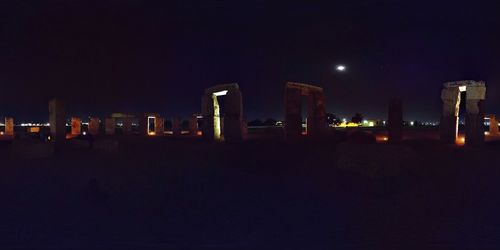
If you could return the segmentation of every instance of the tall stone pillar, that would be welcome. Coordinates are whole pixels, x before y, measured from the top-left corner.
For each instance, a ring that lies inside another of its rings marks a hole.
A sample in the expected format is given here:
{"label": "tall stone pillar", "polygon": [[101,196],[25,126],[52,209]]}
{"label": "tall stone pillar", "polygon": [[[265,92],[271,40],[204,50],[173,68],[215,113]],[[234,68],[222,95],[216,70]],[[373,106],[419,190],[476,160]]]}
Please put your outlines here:
{"label": "tall stone pillar", "polygon": [[49,103],[49,119],[50,127],[51,141],[54,141],[56,148],[64,145],[66,138],[66,128],[65,111],[65,107],[64,102],[58,99],[52,99]]}
{"label": "tall stone pillar", "polygon": [[114,135],[116,130],[116,123],[115,118],[105,118],[105,133],[108,135]]}
{"label": "tall stone pillar", "polygon": [[8,136],[14,136],[14,119],[11,117],[5,117],[5,135]]}
{"label": "tall stone pillar", "polygon": [[297,88],[286,88],[285,93],[285,139],[297,139],[301,136],[302,132],[302,119],[301,115],[302,109],[302,99],[301,90]]}
{"label": "tall stone pillar", "polygon": [[242,121],[243,120],[242,113],[242,95],[240,91],[234,90],[230,90],[227,94],[225,98],[226,103],[225,104],[225,112],[224,116],[223,125],[224,140],[228,142],[238,142],[243,140]]}
{"label": "tall stone pillar", "polygon": [[99,134],[99,128],[100,124],[99,122],[99,118],[95,117],[91,117],[89,121],[88,130],[89,134],[95,136]]}
{"label": "tall stone pillar", "polygon": [[189,125],[190,135],[195,136],[198,134],[198,120],[196,115],[193,115],[190,120],[189,123]]}
{"label": "tall stone pillar", "polygon": [[444,88],[441,92],[441,98],[443,103],[443,107],[442,112],[440,124],[440,137],[442,142],[448,144],[454,144],[456,140],[458,131],[458,117],[460,101],[460,92],[459,87],[450,87]]}
{"label": "tall stone pillar", "polygon": [[181,121],[179,117],[174,117],[172,120],[172,132],[174,136],[181,136]]}
{"label": "tall stone pillar", "polygon": [[201,107],[203,118],[203,128],[202,126],[203,134],[203,138],[210,141],[214,139],[214,108],[213,103],[212,94],[206,94],[202,96],[202,107]]}
{"label": "tall stone pillar", "polygon": [[480,146],[484,144],[484,111],[483,102],[485,98],[486,90],[486,86],[468,86],[467,89],[466,112],[465,131],[465,144],[468,146]]}
{"label": "tall stone pillar", "polygon": [[489,134],[494,136],[499,135],[499,131],[498,120],[497,120],[495,115],[490,115],[489,118]]}
{"label": "tall stone pillar", "polygon": [[163,136],[164,134],[164,118],[160,117],[157,116],[155,119],[155,135],[158,136]]}
{"label": "tall stone pillar", "polygon": [[71,120],[71,135],[80,135],[81,133],[81,118],[76,117],[72,117]]}
{"label": "tall stone pillar", "polygon": [[387,124],[388,132],[388,138],[389,142],[393,143],[397,143],[401,141],[402,140],[403,120],[402,104],[401,100],[397,99],[393,99],[389,102],[388,117],[388,126]]}
{"label": "tall stone pillar", "polygon": [[309,114],[307,120],[307,134],[311,136],[319,136],[323,135],[326,129],[327,124],[326,120],[325,101],[325,97],[323,92],[312,92],[308,97],[308,104]]}

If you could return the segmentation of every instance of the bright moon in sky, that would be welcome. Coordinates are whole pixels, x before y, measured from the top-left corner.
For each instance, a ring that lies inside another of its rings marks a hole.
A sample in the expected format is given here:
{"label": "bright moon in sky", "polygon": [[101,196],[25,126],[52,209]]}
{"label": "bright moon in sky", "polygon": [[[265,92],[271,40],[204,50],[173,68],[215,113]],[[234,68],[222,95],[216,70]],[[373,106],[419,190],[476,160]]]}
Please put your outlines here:
{"label": "bright moon in sky", "polygon": [[337,71],[341,71],[341,72],[346,70],[346,67],[343,65],[337,65],[336,68]]}

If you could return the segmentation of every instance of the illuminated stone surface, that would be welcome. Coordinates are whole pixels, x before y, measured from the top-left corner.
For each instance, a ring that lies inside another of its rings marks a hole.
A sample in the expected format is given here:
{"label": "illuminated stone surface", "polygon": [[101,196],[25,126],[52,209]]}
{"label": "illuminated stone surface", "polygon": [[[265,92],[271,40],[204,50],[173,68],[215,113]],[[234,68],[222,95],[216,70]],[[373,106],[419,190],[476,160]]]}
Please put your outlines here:
{"label": "illuminated stone surface", "polygon": [[56,147],[63,145],[66,139],[66,128],[65,111],[65,107],[64,102],[58,99],[52,99],[49,103],[49,119],[50,127],[51,141],[54,141]]}
{"label": "illuminated stone surface", "polygon": [[[208,140],[222,140],[232,142],[242,141],[245,137],[244,132],[242,94],[237,83],[232,84],[227,84],[219,85],[206,89],[202,99],[203,131],[203,137]],[[224,113],[220,113],[219,101],[218,98],[224,98]]]}
{"label": "illuminated stone surface", "polygon": [[163,136],[164,134],[164,118],[158,116],[156,117],[155,118],[155,126],[154,124],[155,130],[155,135],[159,136]]}
{"label": "illuminated stone surface", "polygon": [[11,117],[6,117],[5,120],[5,135],[8,136],[14,136],[14,119]]}
{"label": "illuminated stone surface", "polygon": [[100,126],[99,122],[99,118],[95,117],[91,117],[89,123],[88,128],[89,134],[93,135],[94,136],[99,134],[99,126]]}
{"label": "illuminated stone surface", "polygon": [[108,135],[114,135],[115,133],[116,126],[116,122],[114,118],[106,118],[105,121],[105,133]]}
{"label": "illuminated stone surface", "polygon": [[307,99],[308,110],[307,125],[306,129],[307,135],[314,136],[321,136],[326,130],[327,125],[326,121],[325,102],[325,96],[322,88],[316,86],[300,83],[287,82],[285,89],[285,139],[296,139],[302,135],[302,99],[305,95]]}
{"label": "illuminated stone surface", "polygon": [[77,117],[72,117],[71,120],[71,134],[74,135],[80,135],[81,133],[81,119]]}
{"label": "illuminated stone surface", "polygon": [[388,138],[389,142],[394,143],[400,142],[402,140],[403,120],[402,104],[401,100],[397,99],[392,99],[389,104],[388,119]]}
{"label": "illuminated stone surface", "polygon": [[181,121],[179,117],[174,117],[172,120],[172,132],[174,136],[180,136],[181,134]]}
{"label": "illuminated stone surface", "polygon": [[490,135],[499,135],[499,131],[498,120],[497,120],[495,115],[490,115],[489,118],[489,131]]}
{"label": "illuminated stone surface", "polygon": [[468,81],[447,82],[443,84],[443,89],[441,93],[441,98],[443,102],[443,107],[440,125],[440,135],[443,142],[448,144],[455,143],[458,131],[458,119],[460,103],[460,92],[466,92],[465,139],[466,145],[473,146],[481,146],[484,142],[484,110],[483,103],[485,99],[486,90],[485,83],[481,81]]}

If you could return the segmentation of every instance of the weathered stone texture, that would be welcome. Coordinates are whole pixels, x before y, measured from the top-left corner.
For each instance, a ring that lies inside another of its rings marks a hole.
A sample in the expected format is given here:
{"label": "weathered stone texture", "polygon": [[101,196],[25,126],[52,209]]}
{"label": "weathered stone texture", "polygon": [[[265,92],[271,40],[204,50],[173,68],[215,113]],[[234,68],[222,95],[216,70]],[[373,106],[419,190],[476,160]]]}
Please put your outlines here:
{"label": "weathered stone texture", "polygon": [[71,134],[74,135],[80,135],[81,133],[81,119],[77,117],[72,117],[71,120]]}
{"label": "weathered stone texture", "polygon": [[100,124],[99,122],[99,118],[95,117],[91,117],[89,121],[88,130],[91,135],[95,136],[99,134],[99,128]]}

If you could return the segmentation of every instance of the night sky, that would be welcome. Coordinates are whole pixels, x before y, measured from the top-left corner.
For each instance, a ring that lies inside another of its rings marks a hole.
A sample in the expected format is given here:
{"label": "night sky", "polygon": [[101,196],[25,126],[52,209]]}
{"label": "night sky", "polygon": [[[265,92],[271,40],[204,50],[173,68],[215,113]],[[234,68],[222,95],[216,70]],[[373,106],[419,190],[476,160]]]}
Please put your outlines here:
{"label": "night sky", "polygon": [[[369,118],[385,118],[388,100],[396,96],[403,99],[405,119],[438,120],[440,113],[440,88],[444,81],[467,79],[485,80],[487,84],[486,112],[500,114],[500,7],[498,3],[487,4],[476,1],[375,1],[352,0],[311,3],[294,1],[286,4],[271,4],[266,1],[202,1],[197,3],[185,1],[78,1],[74,0],[46,1],[0,0],[0,116],[11,114],[19,120],[47,120],[49,98],[60,97],[66,99],[68,116],[96,114],[102,117],[113,112],[157,112],[168,117],[176,115],[186,117],[200,110],[200,98],[205,88],[218,84],[238,82],[243,93],[246,120],[271,117],[282,119],[284,86],[288,80],[323,86],[327,97],[327,111],[342,117],[351,117],[357,111]],[[347,72],[335,72],[334,66],[341,63],[347,66]]]}

